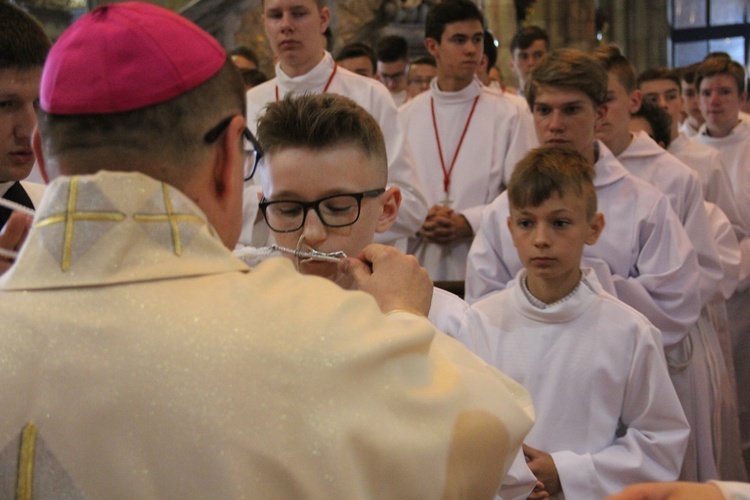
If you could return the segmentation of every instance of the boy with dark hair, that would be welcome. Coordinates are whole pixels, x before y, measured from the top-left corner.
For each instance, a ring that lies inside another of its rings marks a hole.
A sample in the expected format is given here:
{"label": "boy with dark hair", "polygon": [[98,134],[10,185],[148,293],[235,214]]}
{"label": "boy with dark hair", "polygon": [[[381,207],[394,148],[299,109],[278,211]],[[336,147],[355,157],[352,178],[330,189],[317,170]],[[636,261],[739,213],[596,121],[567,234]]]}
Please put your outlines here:
{"label": "boy with dark hair", "polygon": [[213,37],[174,12],[148,3],[126,2],[100,6],[68,29],[53,46],[42,77],[40,133],[32,140],[42,168],[53,178],[16,264],[0,279],[3,361],[0,365],[0,498],[28,497],[43,498],[364,498],[455,497],[457,490],[477,498],[490,498],[532,421],[524,390],[436,331],[425,318],[432,290],[428,275],[411,259],[386,246],[371,245],[359,255],[340,263],[369,294],[346,291],[324,280],[299,274],[285,259],[271,259],[251,270],[231,253],[241,228],[243,182],[256,162],[244,164],[244,141],[256,141],[245,127],[243,84],[230,58]]}
{"label": "boy with dark hair", "polygon": [[510,210],[506,223],[523,267],[503,291],[474,303],[462,324],[459,338],[488,362],[502,370],[530,390],[538,420],[523,444],[528,464],[551,497],[562,493],[567,498],[603,498],[634,481],[674,480],[678,475],[690,430],[669,378],[658,331],[644,316],[604,291],[592,269],[580,267],[585,246],[594,245],[605,226],[603,214],[598,214],[593,165],[579,153],[568,148],[551,147],[532,150],[515,168],[507,190]]}
{"label": "boy with dark hair", "polygon": [[258,69],[259,65],[259,60],[255,52],[247,46],[242,45],[235,48],[229,53],[233,62],[240,70],[245,69]]}
{"label": "boy with dark hair", "polygon": [[680,126],[680,130],[688,137],[692,137],[696,135],[705,120],[700,109],[697,89],[695,85],[695,72],[700,63],[695,63],[679,69],[680,83],[681,91],[684,102],[684,119]]}
{"label": "boy with dark hair", "polygon": [[510,51],[511,55],[510,64],[518,79],[518,90],[520,95],[524,95],[526,82],[531,72],[535,66],[549,50],[550,41],[547,33],[544,29],[532,25],[520,29],[512,38],[510,44]]}
{"label": "boy with dark hair", "polygon": [[637,134],[643,131],[663,149],[667,149],[671,142],[671,136],[672,118],[665,110],[652,101],[644,99],[636,112],[631,114],[631,118],[629,124],[629,132]]}
{"label": "boy with dark hair", "polygon": [[377,57],[377,77],[388,89],[392,96],[396,106],[400,106],[406,100],[406,89],[407,81],[406,76],[408,64],[408,44],[406,39],[398,35],[387,35],[378,40],[375,50]]}
{"label": "boy with dark hair", "polygon": [[[23,181],[30,175],[35,160],[31,145],[31,137],[36,124],[36,107],[38,102],[41,73],[51,42],[40,24],[23,10],[3,0],[0,4],[0,197],[32,209],[40,202],[44,186]],[[0,229],[4,226],[12,214],[12,210],[0,206]],[[13,218],[22,218],[20,213]]]}
{"label": "boy with dark hair", "polygon": [[483,56],[485,34],[483,26],[484,18],[472,0],[447,0],[432,6],[428,12],[425,27],[425,45],[437,63],[437,78],[432,81],[429,90],[404,105],[400,110],[406,131],[406,139],[411,145],[425,195],[431,208],[417,235],[409,239],[408,253],[415,254],[434,280],[447,281],[464,281],[466,258],[472,239],[480,224],[482,209],[499,195],[507,181],[512,167],[535,143],[530,116],[503,95],[481,85],[474,75]]}
{"label": "boy with dark hair", "polygon": [[375,77],[377,62],[377,58],[375,53],[369,45],[360,42],[356,42],[345,45],[338,53],[335,59],[340,66],[360,75],[371,78]]}

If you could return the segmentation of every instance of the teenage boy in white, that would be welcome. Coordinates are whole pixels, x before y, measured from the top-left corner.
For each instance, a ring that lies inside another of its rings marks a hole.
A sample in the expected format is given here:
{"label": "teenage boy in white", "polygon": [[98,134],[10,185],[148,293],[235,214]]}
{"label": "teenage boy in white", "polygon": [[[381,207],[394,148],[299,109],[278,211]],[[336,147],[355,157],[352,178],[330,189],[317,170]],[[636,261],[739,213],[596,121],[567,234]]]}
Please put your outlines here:
{"label": "teenage boy in white", "polygon": [[482,209],[499,195],[508,181],[512,167],[536,142],[529,114],[519,111],[519,107],[507,98],[482,86],[475,73],[483,57],[484,40],[483,15],[471,0],[448,0],[435,5],[428,12],[425,27],[425,45],[437,63],[438,76],[430,83],[430,90],[408,102],[400,110],[425,195],[431,208],[418,233],[409,240],[408,252],[415,254],[434,280],[464,280],[466,259],[472,239],[480,224]]}
{"label": "teenage boy in white", "polygon": [[[696,70],[695,82],[699,93],[700,105],[705,121],[695,139],[700,142],[718,149],[722,154],[742,219],[747,222],[750,218],[750,124],[740,116],[740,108],[747,98],[745,73],[743,67],[737,62],[720,58],[710,58],[702,63]],[[750,263],[743,259],[737,291],[727,302],[729,325],[733,341],[741,427],[745,450],[750,444],[750,366],[746,363],[750,352],[750,275]]]}

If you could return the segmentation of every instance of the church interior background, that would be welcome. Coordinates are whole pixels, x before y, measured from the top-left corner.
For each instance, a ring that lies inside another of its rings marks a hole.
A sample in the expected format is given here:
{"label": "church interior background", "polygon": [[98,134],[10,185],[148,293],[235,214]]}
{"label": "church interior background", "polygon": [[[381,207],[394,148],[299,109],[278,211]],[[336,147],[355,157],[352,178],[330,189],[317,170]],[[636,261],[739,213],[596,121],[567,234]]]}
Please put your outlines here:
{"label": "church interior background", "polygon": [[[640,71],[653,66],[680,66],[699,61],[709,52],[725,51],[748,68],[750,0],[476,0],[487,18],[487,27],[494,35],[499,46],[498,65],[507,84],[516,85],[509,66],[508,44],[517,28],[528,23],[545,28],[550,35],[552,48],[567,46],[588,50],[603,42],[615,42]],[[425,12],[435,0],[328,0],[328,6],[331,11],[332,53],[353,40],[372,43],[385,34],[400,34],[409,40],[411,57],[423,53],[423,24]],[[229,50],[241,44],[249,46],[260,56],[262,70],[268,75],[273,75],[272,56],[263,31],[261,20],[261,0],[156,0],[152,2],[181,13],[211,33]],[[99,0],[15,0],[43,22],[53,40],[80,15],[104,2]]]}

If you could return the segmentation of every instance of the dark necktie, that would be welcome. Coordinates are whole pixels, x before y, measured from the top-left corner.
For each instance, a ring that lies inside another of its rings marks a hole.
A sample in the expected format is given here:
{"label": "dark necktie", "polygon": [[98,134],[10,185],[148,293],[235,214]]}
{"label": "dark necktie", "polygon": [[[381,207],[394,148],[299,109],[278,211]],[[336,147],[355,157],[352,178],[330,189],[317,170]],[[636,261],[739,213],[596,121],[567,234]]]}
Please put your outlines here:
{"label": "dark necktie", "polygon": [[[19,182],[15,182],[6,192],[2,197],[8,200],[13,201],[29,208],[34,209],[33,203],[24,189]],[[5,207],[0,207],[0,229],[5,225],[12,212],[13,211]]]}

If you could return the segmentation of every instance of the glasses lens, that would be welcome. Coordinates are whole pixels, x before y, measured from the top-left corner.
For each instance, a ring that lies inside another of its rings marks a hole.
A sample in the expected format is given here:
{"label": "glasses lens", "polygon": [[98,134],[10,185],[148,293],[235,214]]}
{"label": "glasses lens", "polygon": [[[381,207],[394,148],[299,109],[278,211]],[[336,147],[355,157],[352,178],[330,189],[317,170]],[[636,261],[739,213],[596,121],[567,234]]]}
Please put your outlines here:
{"label": "glasses lens", "polygon": [[270,228],[275,231],[282,232],[295,231],[301,227],[304,219],[304,208],[302,204],[295,202],[284,202],[276,202],[268,204],[265,211],[266,220]]}
{"label": "glasses lens", "polygon": [[352,224],[356,221],[359,215],[359,203],[356,197],[349,195],[339,195],[327,199],[320,203],[319,208],[319,213],[323,220],[323,223],[329,226],[336,227],[344,226]]}

